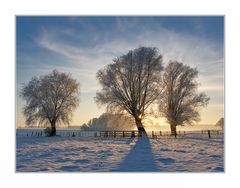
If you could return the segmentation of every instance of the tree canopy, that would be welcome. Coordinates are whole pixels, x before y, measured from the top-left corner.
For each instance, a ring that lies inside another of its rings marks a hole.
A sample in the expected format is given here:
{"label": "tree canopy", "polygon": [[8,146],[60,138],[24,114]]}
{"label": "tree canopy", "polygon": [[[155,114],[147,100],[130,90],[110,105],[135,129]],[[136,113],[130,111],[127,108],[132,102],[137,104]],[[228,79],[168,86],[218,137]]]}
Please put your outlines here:
{"label": "tree canopy", "polygon": [[52,135],[56,135],[56,124],[63,123],[69,124],[71,120],[73,110],[77,107],[79,103],[80,85],[75,79],[71,78],[71,74],[61,73],[56,70],[53,70],[52,72],[46,75],[38,77],[33,77],[28,84],[24,85],[22,89],[21,95],[26,102],[24,109],[24,113],[26,120],[27,125],[32,125],[36,123],[43,124],[50,124],[52,128]]}
{"label": "tree canopy", "polygon": [[119,114],[103,113],[102,115],[97,118],[94,118],[88,121],[88,123],[81,126],[81,130],[88,131],[115,131],[120,130],[118,131],[126,130],[130,130],[134,129],[135,124],[133,118],[128,115]]}
{"label": "tree canopy", "polygon": [[188,124],[190,125],[200,120],[199,108],[207,105],[210,99],[205,93],[197,93],[197,89],[199,85],[196,79],[198,75],[198,72],[196,68],[192,68],[176,61],[169,63],[166,67],[163,75],[162,86],[163,91],[159,99],[159,110],[164,117],[166,117],[167,121],[171,126],[172,133],[175,134],[177,125],[184,125]]}
{"label": "tree canopy", "polygon": [[223,130],[224,128],[224,118],[220,118],[216,124],[216,126],[218,126],[222,128]]}
{"label": "tree canopy", "polygon": [[145,132],[144,128],[141,121],[144,117],[146,111],[149,107],[157,98],[159,94],[159,86],[161,79],[160,74],[163,69],[162,64],[162,55],[160,55],[157,48],[147,47],[142,47],[129,51],[128,53],[114,59],[112,63],[108,65],[104,68],[98,71],[97,77],[102,87],[101,91],[97,92],[96,97],[96,102],[101,105],[106,105],[108,110],[113,111],[123,111],[128,113],[135,118],[136,125],[139,131]]}

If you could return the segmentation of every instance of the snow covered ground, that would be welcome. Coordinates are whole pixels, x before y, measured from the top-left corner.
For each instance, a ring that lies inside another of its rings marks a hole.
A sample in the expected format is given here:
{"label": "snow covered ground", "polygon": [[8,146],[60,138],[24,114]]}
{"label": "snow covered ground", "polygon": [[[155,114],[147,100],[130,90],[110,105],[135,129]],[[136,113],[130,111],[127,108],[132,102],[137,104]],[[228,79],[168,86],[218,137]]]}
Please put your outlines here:
{"label": "snow covered ground", "polygon": [[200,135],[187,135],[184,137],[174,138],[166,137],[154,139],[144,137],[140,138],[105,138],[83,137],[33,137],[17,136],[16,141],[16,171],[19,172],[147,172],[177,172],[181,171],[186,172],[224,172],[224,144],[223,135],[218,135],[217,137],[209,139]]}

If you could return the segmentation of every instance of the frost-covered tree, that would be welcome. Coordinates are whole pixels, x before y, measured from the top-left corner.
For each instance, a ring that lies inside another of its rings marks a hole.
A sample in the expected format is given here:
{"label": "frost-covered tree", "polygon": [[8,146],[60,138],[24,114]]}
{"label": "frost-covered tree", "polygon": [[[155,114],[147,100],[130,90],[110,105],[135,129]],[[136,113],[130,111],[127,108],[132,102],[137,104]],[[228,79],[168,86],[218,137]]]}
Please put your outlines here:
{"label": "frost-covered tree", "polygon": [[113,63],[108,65],[103,69],[99,70],[97,74],[97,78],[102,86],[102,90],[96,94],[96,102],[101,105],[107,105],[107,109],[111,111],[123,111],[128,113],[134,117],[135,121],[137,127],[140,132],[146,132],[142,123],[146,111],[149,107],[157,98],[159,94],[160,74],[163,68],[162,65],[162,57],[159,53],[157,48],[147,47],[141,47],[130,51],[126,54],[119,57],[113,59]]}
{"label": "frost-covered tree", "polygon": [[224,126],[224,118],[220,118],[216,124],[216,126],[218,126],[222,128],[223,130]]}
{"label": "frost-covered tree", "polygon": [[196,79],[198,75],[198,72],[196,68],[192,68],[182,63],[176,62],[170,62],[167,66],[163,75],[162,86],[163,91],[159,100],[159,110],[161,114],[165,117],[170,125],[172,135],[176,135],[176,126],[181,125],[187,125],[185,124],[191,125],[195,122],[198,122],[200,119],[199,108],[207,105],[210,99],[205,93],[197,94],[198,83]]}
{"label": "frost-covered tree", "polygon": [[80,128],[82,131],[89,131],[90,130],[89,126],[85,123],[81,125]]}
{"label": "frost-covered tree", "polygon": [[86,124],[81,125],[81,130],[88,131],[117,131],[130,130],[134,129],[135,125],[133,118],[128,115],[119,114],[103,113],[103,114],[98,117],[99,118],[94,118],[88,121],[88,123]]}
{"label": "frost-covered tree", "polygon": [[26,120],[27,125],[31,125],[36,123],[43,124],[50,124],[52,130],[50,136],[56,136],[56,124],[61,123],[65,123],[69,124],[72,116],[72,111],[77,107],[79,103],[80,85],[75,79],[71,78],[71,74],[61,73],[56,70],[54,70],[49,74],[38,77],[33,77],[27,85],[22,88],[21,95],[26,102],[24,109],[24,113]]}

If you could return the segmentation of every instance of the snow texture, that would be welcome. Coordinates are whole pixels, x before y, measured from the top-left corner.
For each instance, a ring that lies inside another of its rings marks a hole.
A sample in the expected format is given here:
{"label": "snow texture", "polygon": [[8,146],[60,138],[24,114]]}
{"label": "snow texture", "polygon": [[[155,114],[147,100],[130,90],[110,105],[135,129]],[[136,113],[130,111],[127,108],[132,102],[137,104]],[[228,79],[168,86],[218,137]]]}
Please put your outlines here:
{"label": "snow texture", "polygon": [[194,135],[190,135],[185,137],[173,138],[170,137],[154,139],[150,139],[146,137],[138,138],[105,138],[83,137],[24,137],[18,136],[16,141],[16,171],[19,172],[224,172],[224,146],[223,135],[219,135],[217,138],[207,139],[209,138]]}

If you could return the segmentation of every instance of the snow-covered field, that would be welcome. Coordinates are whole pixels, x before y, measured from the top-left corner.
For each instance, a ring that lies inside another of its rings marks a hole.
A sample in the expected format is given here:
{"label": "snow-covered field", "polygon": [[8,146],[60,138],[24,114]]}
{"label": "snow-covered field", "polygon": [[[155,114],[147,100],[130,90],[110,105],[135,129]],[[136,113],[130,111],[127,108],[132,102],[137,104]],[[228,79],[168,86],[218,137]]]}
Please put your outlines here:
{"label": "snow-covered field", "polygon": [[177,172],[181,171],[186,172],[224,172],[224,142],[223,135],[217,135],[216,137],[209,139],[205,136],[197,135],[186,135],[185,137],[173,138],[165,137],[154,139],[144,137],[140,138],[106,138],[84,137],[35,137],[17,136],[16,141],[16,171],[19,172],[114,172],[112,171],[121,172]]}

